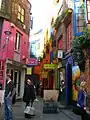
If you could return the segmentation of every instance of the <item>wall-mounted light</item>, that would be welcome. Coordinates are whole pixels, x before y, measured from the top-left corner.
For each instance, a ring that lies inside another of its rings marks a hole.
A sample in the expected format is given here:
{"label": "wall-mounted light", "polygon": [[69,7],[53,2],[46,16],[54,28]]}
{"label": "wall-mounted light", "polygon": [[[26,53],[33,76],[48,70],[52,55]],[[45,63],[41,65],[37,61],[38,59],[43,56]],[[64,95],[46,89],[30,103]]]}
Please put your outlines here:
{"label": "wall-mounted light", "polygon": [[6,45],[8,43],[10,35],[12,34],[11,31],[4,31],[4,32],[6,36]]}

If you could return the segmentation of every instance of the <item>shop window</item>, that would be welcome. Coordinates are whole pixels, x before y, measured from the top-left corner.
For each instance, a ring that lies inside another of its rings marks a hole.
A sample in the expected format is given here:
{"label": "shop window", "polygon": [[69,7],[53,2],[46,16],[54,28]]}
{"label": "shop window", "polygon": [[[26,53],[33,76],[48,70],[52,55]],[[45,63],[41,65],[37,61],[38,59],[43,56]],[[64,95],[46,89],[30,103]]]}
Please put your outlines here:
{"label": "shop window", "polygon": [[20,49],[20,43],[21,39],[21,35],[17,30],[16,35],[15,46],[15,50],[19,51]]}
{"label": "shop window", "polygon": [[89,24],[90,22],[90,0],[87,0],[87,5],[86,3],[87,9],[87,20]]}
{"label": "shop window", "polygon": [[11,80],[13,80],[13,69],[11,69]]}
{"label": "shop window", "polygon": [[9,69],[7,69],[6,72],[6,74],[9,74]]}
{"label": "shop window", "polygon": [[66,47],[68,52],[71,48],[71,44],[72,36],[72,23],[70,23],[67,28],[67,42]]}
{"label": "shop window", "polygon": [[25,15],[25,10],[19,5],[18,4],[18,9],[17,18],[20,22],[24,23]]}
{"label": "shop window", "polygon": [[17,89],[17,71],[15,71],[14,76],[14,85]]}

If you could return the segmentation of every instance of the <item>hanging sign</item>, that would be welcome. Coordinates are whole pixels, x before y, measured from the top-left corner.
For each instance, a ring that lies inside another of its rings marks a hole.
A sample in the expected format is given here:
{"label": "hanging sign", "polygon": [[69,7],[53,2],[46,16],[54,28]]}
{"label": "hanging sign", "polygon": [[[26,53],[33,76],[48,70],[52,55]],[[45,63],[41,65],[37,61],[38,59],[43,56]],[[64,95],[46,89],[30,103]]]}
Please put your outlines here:
{"label": "hanging sign", "polygon": [[55,69],[56,68],[56,64],[44,64],[44,69]]}

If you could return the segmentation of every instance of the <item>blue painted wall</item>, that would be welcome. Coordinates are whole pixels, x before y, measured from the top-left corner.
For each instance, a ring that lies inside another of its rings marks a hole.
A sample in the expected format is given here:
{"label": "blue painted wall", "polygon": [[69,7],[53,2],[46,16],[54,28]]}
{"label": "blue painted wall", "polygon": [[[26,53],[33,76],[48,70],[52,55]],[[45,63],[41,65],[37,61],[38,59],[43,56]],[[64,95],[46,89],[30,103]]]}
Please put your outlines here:
{"label": "blue painted wall", "polygon": [[66,58],[66,103],[68,106],[69,100],[68,102],[69,90],[68,81],[69,81],[68,77],[69,73],[68,68],[68,64],[71,64],[72,67],[73,63],[73,59],[72,56],[70,56]]}

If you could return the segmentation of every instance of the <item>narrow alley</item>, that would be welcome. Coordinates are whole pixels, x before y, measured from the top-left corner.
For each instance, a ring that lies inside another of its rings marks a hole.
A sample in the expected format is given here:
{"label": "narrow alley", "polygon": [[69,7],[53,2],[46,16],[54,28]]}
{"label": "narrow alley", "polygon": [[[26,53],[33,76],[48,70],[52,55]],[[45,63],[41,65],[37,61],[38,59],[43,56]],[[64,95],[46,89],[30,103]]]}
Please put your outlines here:
{"label": "narrow alley", "polygon": [[[36,115],[29,119],[32,120],[80,120],[80,118],[81,117],[77,116],[71,112],[71,109],[60,109],[59,113],[55,114],[43,114],[42,110],[43,112],[43,102],[40,98],[39,101],[35,102],[34,105],[36,111]],[[13,113],[14,119],[12,120],[27,120],[24,116],[24,108],[25,106],[23,102],[17,102],[13,107]],[[3,114],[2,117],[0,120],[3,120]]]}

